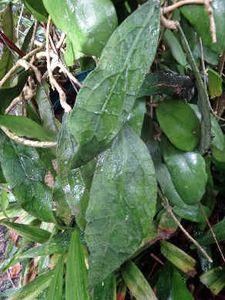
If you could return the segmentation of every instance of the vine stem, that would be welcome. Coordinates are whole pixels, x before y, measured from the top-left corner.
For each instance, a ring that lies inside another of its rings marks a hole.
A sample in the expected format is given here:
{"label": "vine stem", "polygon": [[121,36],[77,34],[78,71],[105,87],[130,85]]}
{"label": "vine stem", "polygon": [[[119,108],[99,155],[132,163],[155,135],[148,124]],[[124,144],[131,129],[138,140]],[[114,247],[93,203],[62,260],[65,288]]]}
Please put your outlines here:
{"label": "vine stem", "polygon": [[10,131],[10,130],[3,126],[0,126],[1,130],[11,139],[17,143],[27,146],[38,148],[51,148],[56,147],[57,143],[58,142],[50,142],[42,141],[44,142],[38,141],[36,141],[23,138],[16,135]]}
{"label": "vine stem", "polygon": [[49,39],[50,35],[50,31],[51,19],[49,16],[46,29],[46,53],[47,67],[49,78],[49,80],[54,91],[55,88],[59,94],[59,97],[60,103],[65,112],[70,112],[71,110],[71,108],[69,104],[67,104],[66,99],[66,95],[63,90],[54,77],[52,71],[51,64],[50,45]]}
{"label": "vine stem", "polygon": [[201,246],[186,230],[182,225],[173,212],[172,208],[169,203],[168,199],[165,197],[161,191],[162,190],[158,190],[159,195],[162,200],[162,203],[165,208],[170,215],[174,221],[185,235],[198,249],[206,258],[211,264],[213,261],[212,259],[207,253]]}
{"label": "vine stem", "polygon": [[33,56],[37,53],[43,49],[43,46],[36,48],[27,54],[21,59],[19,59],[16,63],[6,74],[2,79],[0,82],[0,87],[2,87],[7,80],[14,74],[17,69],[23,65],[25,64],[23,62],[28,60],[29,58]]}
{"label": "vine stem", "polygon": [[174,11],[176,9],[181,7],[185,5],[195,4],[200,5],[204,5],[206,10],[208,14],[210,25],[210,31],[212,39],[212,42],[215,43],[217,42],[216,31],[216,27],[214,18],[213,14],[213,10],[211,6],[211,4],[213,0],[182,0],[180,1],[175,3],[169,6],[161,8],[161,22],[164,27],[171,29],[177,29],[176,26],[176,22],[172,20],[168,20],[164,15]]}

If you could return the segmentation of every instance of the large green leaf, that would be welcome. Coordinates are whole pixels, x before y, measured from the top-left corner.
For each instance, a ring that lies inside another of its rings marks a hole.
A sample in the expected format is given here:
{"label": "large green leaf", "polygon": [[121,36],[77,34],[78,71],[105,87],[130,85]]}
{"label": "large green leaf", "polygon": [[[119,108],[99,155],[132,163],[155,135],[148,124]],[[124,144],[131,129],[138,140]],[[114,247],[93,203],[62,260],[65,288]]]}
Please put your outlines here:
{"label": "large green leaf", "polygon": [[48,14],[43,4],[43,1],[41,0],[22,0],[26,7],[31,13],[38,21],[47,21],[48,15]]}
{"label": "large green leaf", "polygon": [[53,202],[51,189],[45,185],[44,180],[47,171],[41,161],[38,152],[33,148],[17,144],[10,140],[4,135],[0,133],[0,161],[4,176],[12,189],[13,193],[23,209],[30,213],[32,215],[46,222],[55,222],[55,220],[52,209]]}
{"label": "large green leaf", "polygon": [[47,241],[50,237],[51,236],[50,232],[47,231],[37,227],[29,225],[14,223],[13,223],[6,221],[2,221],[1,224],[2,224],[10,229],[15,231],[18,234],[30,241],[33,241],[39,243],[43,243]]}
{"label": "large green leaf", "polygon": [[[1,11],[0,12],[0,25],[1,31],[2,29],[4,33],[12,42],[14,39],[14,25],[13,16],[12,5],[10,2],[6,7],[6,8]],[[13,64],[13,57],[12,53],[8,48],[7,46],[3,46],[3,50],[0,54],[0,78],[1,80],[8,71],[9,71]],[[4,86],[8,86],[10,81],[6,81],[8,82]]]}
{"label": "large green leaf", "polygon": [[116,290],[116,278],[114,274],[109,275],[104,281],[95,286],[93,293],[93,300],[115,300],[117,299]]}
{"label": "large green leaf", "polygon": [[64,152],[65,147],[63,146],[64,140],[62,134],[60,135],[59,146],[59,157],[62,162],[69,167],[73,163],[78,166],[96,156],[100,152],[109,146],[124,124],[133,108],[138,91],[144,81],[144,77],[150,67],[155,55],[157,45],[159,30],[159,6],[158,1],[149,1],[143,5],[126,19],[117,29],[112,35],[105,48],[96,69],[87,77],[77,97],[75,106],[68,119],[68,126],[66,134],[70,137],[70,145],[71,151]]}
{"label": "large green leaf", "polygon": [[201,199],[206,189],[207,178],[206,167],[204,159],[198,152],[183,152],[175,148],[169,143],[164,140],[163,147],[163,157],[168,169],[177,192],[181,195],[182,199],[186,204],[190,205],[198,203]]}
{"label": "large green leaf", "polygon": [[37,123],[30,119],[26,117],[21,116],[9,115],[0,116],[0,126],[2,126],[6,127],[12,131],[17,135],[20,136],[24,136],[30,138],[37,139],[42,141],[48,140],[46,141],[53,140],[54,136],[51,132],[45,129]]}
{"label": "large green leaf", "polygon": [[33,280],[33,281],[26,285],[21,288],[8,298],[10,300],[22,300],[20,299],[27,300],[32,300],[37,299],[37,296],[41,294],[49,285],[52,279],[54,272],[54,270],[52,270],[40,275]]}
{"label": "large green leaf", "polygon": [[81,230],[84,230],[86,223],[85,217],[86,211],[88,205],[91,182],[95,170],[96,162],[97,161],[93,160],[81,167],[70,171],[67,176],[64,176],[61,180],[61,185],[65,194],[65,198],[71,210],[71,214],[75,216],[77,223]]}
{"label": "large green leaf", "polygon": [[144,276],[138,268],[133,262],[128,262],[125,266],[125,267],[122,273],[123,278],[132,295],[137,299],[140,300],[147,300],[145,299],[152,300],[157,300],[157,299],[151,287],[147,281]]}
{"label": "large green leaf", "polygon": [[87,224],[86,229],[86,239],[90,252],[90,285],[93,286],[106,278],[110,273],[116,269],[138,249],[145,238],[152,235],[154,230],[153,223],[153,218],[155,213],[156,195],[156,184],[154,168],[150,156],[146,147],[139,137],[132,131],[128,128],[124,128],[114,141],[110,149],[100,155],[98,163],[91,187],[89,204],[86,215]]}
{"label": "large green leaf", "polygon": [[83,54],[91,56],[100,56],[102,50],[108,39],[116,27],[117,25],[117,18],[114,6],[110,0],[54,0],[54,5],[52,5],[52,0],[43,0],[45,6],[56,26],[65,32],[72,43],[75,54],[77,59]]}
{"label": "large green leaf", "polygon": [[210,48],[216,52],[220,54],[225,50],[225,30],[224,32],[225,24],[225,0],[212,0],[213,15],[215,20],[216,28],[217,43],[213,43],[210,32],[209,17],[207,12],[205,9],[204,5],[187,5],[181,8],[181,12],[188,20],[193,26],[202,39],[204,45]]}
{"label": "large green leaf", "polygon": [[193,111],[188,104],[179,100],[167,100],[164,102],[160,103],[156,110],[157,118],[159,122],[161,128],[168,138],[172,144],[176,146],[179,149],[185,151],[192,151],[197,145],[199,141],[200,133],[200,124],[197,117]]}
{"label": "large green leaf", "polygon": [[53,277],[48,291],[47,300],[62,300],[63,296],[63,286],[64,278],[63,280],[64,274],[64,258],[65,257],[61,256],[58,261],[56,266],[54,270]]}
{"label": "large green leaf", "polygon": [[75,230],[72,234],[67,258],[66,269],[66,295],[65,300],[89,300],[89,294],[87,282],[87,271],[85,263],[84,250],[81,243],[80,238],[80,234],[78,230]]}

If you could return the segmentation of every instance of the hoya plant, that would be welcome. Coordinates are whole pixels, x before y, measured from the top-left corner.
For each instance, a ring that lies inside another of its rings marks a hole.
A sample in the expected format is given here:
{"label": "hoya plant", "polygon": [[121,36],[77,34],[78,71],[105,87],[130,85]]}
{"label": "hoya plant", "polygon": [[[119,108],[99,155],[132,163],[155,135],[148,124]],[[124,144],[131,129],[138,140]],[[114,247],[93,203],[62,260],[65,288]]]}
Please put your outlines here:
{"label": "hoya plant", "polygon": [[36,299],[47,300],[121,300],[212,299],[218,295],[224,297],[225,277],[224,258],[225,224],[224,218],[225,150],[224,121],[225,101],[224,67],[225,59],[225,0],[184,0],[178,1],[138,0],[1,0],[0,8],[0,231],[4,233],[0,271],[10,276],[10,284],[1,287],[1,299],[20,300]]}

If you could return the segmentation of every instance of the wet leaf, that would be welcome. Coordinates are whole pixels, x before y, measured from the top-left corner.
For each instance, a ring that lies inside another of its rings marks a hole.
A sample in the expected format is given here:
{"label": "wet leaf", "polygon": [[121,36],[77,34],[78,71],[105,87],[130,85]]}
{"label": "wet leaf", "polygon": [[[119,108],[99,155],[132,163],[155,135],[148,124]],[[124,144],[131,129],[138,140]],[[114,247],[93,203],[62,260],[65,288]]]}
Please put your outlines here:
{"label": "wet leaf", "polygon": [[51,189],[45,185],[44,180],[46,170],[40,159],[38,152],[33,148],[16,144],[8,139],[4,134],[0,134],[0,160],[4,176],[12,189],[12,191],[21,207],[32,215],[46,222],[55,222],[55,220],[52,209],[53,202]]}
{"label": "wet leaf", "polygon": [[117,15],[114,6],[110,0],[78,0],[74,1],[64,0],[55,0],[54,5],[52,5],[52,0],[43,0],[43,2],[52,19],[56,26],[66,33],[73,46],[73,50],[75,53],[76,58],[78,58],[84,54],[90,56],[99,56],[107,41],[117,25]]}
{"label": "wet leaf", "polygon": [[181,150],[186,151],[191,151],[196,148],[199,142],[200,136],[200,124],[195,114],[188,104],[179,100],[167,100],[159,104],[156,111],[158,122],[159,120],[160,127],[166,135],[172,144]]}
{"label": "wet leaf", "polygon": [[112,272],[116,269],[138,249],[143,241],[147,236],[152,235],[154,230],[153,219],[155,213],[156,195],[156,184],[154,168],[150,156],[146,147],[139,137],[130,128],[124,128],[114,141],[110,149],[100,155],[91,187],[89,204],[86,215],[87,224],[85,233],[86,239],[90,252],[90,266],[89,281],[92,286],[102,281]]}
{"label": "wet leaf", "polygon": [[127,262],[122,272],[122,275],[125,282],[131,293],[136,299],[141,300],[147,300],[145,299],[152,300],[157,300],[157,298],[154,293],[151,287],[147,281],[144,276],[138,268],[133,262]]}
{"label": "wet leaf", "polygon": [[78,94],[73,111],[69,114],[68,121],[68,126],[66,135],[70,137],[71,151],[64,154],[63,138],[61,133],[59,141],[59,159],[69,168],[73,165],[77,167],[90,160],[109,146],[124,124],[133,108],[139,89],[144,81],[144,77],[151,65],[155,55],[157,45],[159,30],[159,6],[157,1],[148,1],[125,20],[112,35],[105,48],[98,64],[94,71],[89,74]]}

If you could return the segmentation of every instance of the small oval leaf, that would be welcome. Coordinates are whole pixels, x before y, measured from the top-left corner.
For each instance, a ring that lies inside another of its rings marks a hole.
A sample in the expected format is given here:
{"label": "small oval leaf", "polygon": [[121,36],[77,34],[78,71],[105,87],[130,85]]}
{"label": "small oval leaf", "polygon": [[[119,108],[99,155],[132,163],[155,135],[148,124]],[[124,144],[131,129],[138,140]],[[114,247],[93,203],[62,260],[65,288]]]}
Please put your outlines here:
{"label": "small oval leaf", "polygon": [[161,103],[160,103],[156,110],[157,118],[159,122],[161,128],[168,138],[172,144],[181,150],[186,151],[191,151],[198,145],[200,136],[200,124],[197,117],[193,111],[188,104],[179,100],[167,100]]}

